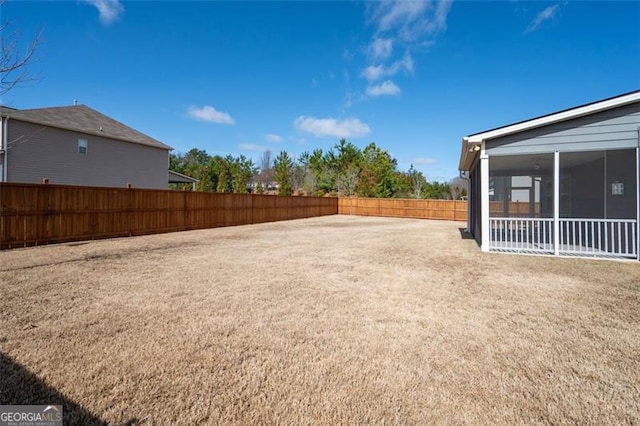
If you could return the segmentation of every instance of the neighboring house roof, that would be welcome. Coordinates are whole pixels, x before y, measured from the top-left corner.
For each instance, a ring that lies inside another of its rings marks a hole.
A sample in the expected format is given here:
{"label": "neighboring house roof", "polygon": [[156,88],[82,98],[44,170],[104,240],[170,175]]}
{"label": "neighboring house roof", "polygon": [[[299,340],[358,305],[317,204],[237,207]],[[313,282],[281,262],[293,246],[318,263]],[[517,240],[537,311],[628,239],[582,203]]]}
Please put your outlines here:
{"label": "neighboring house roof", "polygon": [[462,139],[462,148],[459,166],[459,170],[464,171],[468,171],[473,163],[478,151],[475,147],[485,141],[501,137],[508,135],[522,132],[556,123],[570,120],[627,105],[640,102],[640,90],[620,95],[564,110],[531,119],[496,128],[467,136]]}
{"label": "neighboring house roof", "polygon": [[168,171],[169,177],[169,183],[197,183],[200,181],[199,180],[189,176],[170,170]]}
{"label": "neighboring house roof", "polygon": [[0,106],[0,114],[16,120],[93,135],[170,150],[171,147],[115,120],[85,105],[70,106],[19,110]]}

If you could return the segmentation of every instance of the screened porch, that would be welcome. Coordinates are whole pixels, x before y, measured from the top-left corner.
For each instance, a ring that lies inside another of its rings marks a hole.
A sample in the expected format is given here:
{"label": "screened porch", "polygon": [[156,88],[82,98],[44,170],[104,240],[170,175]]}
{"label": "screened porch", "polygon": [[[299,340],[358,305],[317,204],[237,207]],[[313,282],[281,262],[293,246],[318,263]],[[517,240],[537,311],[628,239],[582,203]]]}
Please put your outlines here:
{"label": "screened porch", "polygon": [[608,150],[572,152],[561,152],[527,155],[488,156],[489,198],[488,238],[490,251],[512,252],[574,256],[638,258],[638,166],[637,149]]}

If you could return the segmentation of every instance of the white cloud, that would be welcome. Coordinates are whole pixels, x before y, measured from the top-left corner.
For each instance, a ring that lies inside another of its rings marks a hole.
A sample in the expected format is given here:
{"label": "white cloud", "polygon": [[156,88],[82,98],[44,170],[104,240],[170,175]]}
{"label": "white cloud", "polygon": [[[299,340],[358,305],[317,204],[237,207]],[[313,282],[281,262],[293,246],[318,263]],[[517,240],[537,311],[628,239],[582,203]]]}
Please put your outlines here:
{"label": "white cloud", "polygon": [[377,85],[367,87],[366,94],[371,97],[386,96],[396,96],[400,94],[401,90],[396,84],[389,80]]}
{"label": "white cloud", "polygon": [[366,79],[370,81],[374,81],[379,79],[386,75],[386,69],[384,65],[370,65],[363,71],[363,75]]}
{"label": "white cloud", "polygon": [[196,120],[231,125],[235,124],[235,120],[226,112],[217,111],[214,107],[205,105],[201,108],[192,105],[188,109],[188,115],[192,118]]}
{"label": "white cloud", "polygon": [[407,52],[402,60],[397,61],[390,67],[390,71],[394,74],[403,69],[411,73],[414,71],[414,63],[411,55]]}
{"label": "white cloud", "polygon": [[124,12],[124,7],[119,0],[84,0],[85,2],[95,6],[99,13],[99,18],[101,22],[105,25],[109,25],[116,21]]}
{"label": "white cloud", "polygon": [[358,119],[354,118],[341,120],[337,120],[333,118],[319,118],[304,116],[300,116],[294,120],[294,127],[298,130],[303,132],[310,133],[317,137],[322,137],[355,138],[362,137],[370,133],[370,127]]}
{"label": "white cloud", "polygon": [[376,20],[379,26],[382,31],[387,30],[403,21],[412,20],[421,15],[428,6],[429,8],[429,2],[424,0],[418,0],[414,1],[380,1],[372,14],[375,21]]}
{"label": "white cloud", "polygon": [[[415,48],[422,49],[433,44],[432,38],[445,30],[449,11],[451,7],[451,0],[382,0],[378,2],[368,3],[367,10],[369,24],[375,26],[375,33],[367,51],[368,66],[362,71],[361,76],[370,82],[394,76],[399,72],[404,70],[410,73],[414,72],[414,63],[410,51]],[[405,50],[404,58],[394,60],[393,49],[398,47]]]}
{"label": "white cloud", "polygon": [[264,152],[268,150],[268,148],[263,146],[258,145],[249,143],[240,143],[238,147],[241,151],[260,152]]}
{"label": "white cloud", "polygon": [[265,140],[272,143],[279,143],[283,141],[283,138],[280,136],[276,134],[268,134],[266,135],[265,136]]}
{"label": "white cloud", "polygon": [[363,93],[359,91],[347,90],[344,100],[343,106],[343,110],[351,108],[353,105],[361,102],[367,100],[367,96]]}
{"label": "white cloud", "polygon": [[432,165],[437,163],[437,160],[429,158],[424,158],[421,157],[413,159],[413,163],[415,165]]}
{"label": "white cloud", "polygon": [[406,42],[414,42],[426,35],[431,35],[446,29],[446,21],[451,5],[451,0],[443,0],[435,2],[431,0],[415,0],[405,1],[383,0],[370,10],[370,19],[377,27],[377,33],[379,34],[391,32],[396,33],[399,38]]}
{"label": "white cloud", "polygon": [[365,69],[362,74],[367,81],[375,81],[385,77],[393,76],[402,70],[412,73],[414,70],[414,62],[409,52],[407,52],[403,58],[395,62],[389,66],[386,66],[382,64],[376,65],[371,65],[366,68]]}
{"label": "white cloud", "polygon": [[393,40],[389,38],[375,38],[368,48],[368,53],[371,59],[375,61],[382,61],[387,59],[391,56],[393,49]]}
{"label": "white cloud", "polygon": [[558,12],[560,4],[555,4],[557,5],[550,6],[539,12],[533,20],[529,25],[525,31],[525,34],[535,31],[542,23],[546,21],[554,18]]}
{"label": "white cloud", "polygon": [[446,22],[450,8],[451,8],[452,0],[446,0],[440,1],[437,5],[436,10],[434,14],[434,18],[431,25],[427,26],[426,30],[430,32],[435,32],[442,31],[446,29]]}

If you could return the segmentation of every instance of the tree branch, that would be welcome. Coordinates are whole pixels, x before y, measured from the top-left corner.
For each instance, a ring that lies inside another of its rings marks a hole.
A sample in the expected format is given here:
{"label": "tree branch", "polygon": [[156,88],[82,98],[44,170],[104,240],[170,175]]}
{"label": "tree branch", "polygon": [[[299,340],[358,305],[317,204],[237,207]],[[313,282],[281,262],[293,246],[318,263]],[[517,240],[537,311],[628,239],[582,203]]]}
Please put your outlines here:
{"label": "tree branch", "polygon": [[[14,88],[19,85],[36,79],[27,70],[29,64],[33,62],[35,58],[34,56],[41,42],[42,38],[43,30],[39,31],[28,45],[25,51],[21,52],[19,45],[21,35],[18,31],[9,33],[10,23],[7,21],[0,26],[0,95],[5,94]],[[0,2],[1,7],[3,2]]]}

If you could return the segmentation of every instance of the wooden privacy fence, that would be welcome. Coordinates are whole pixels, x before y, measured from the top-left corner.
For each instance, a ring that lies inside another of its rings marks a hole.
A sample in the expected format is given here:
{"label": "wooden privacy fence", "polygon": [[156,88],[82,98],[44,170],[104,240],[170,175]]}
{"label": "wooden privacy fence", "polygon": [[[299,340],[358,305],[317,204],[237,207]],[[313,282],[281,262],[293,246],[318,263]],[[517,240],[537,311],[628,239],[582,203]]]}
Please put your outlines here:
{"label": "wooden privacy fence", "polygon": [[514,201],[509,202],[499,201],[490,201],[490,216],[495,217],[521,217],[525,218],[534,217],[540,217],[540,203],[538,202],[533,203]]}
{"label": "wooden privacy fence", "polygon": [[259,223],[338,214],[338,202],[337,198],[305,197],[284,197],[264,195],[214,193],[120,188],[108,188],[10,183],[0,183],[0,249],[43,244],[149,234]]}
{"label": "wooden privacy fence", "polygon": [[396,217],[430,219],[466,221],[467,217],[467,202],[455,200],[411,199],[392,199],[360,198],[355,197],[351,198],[339,198],[338,207],[339,214],[348,214],[368,216],[375,216]]}

